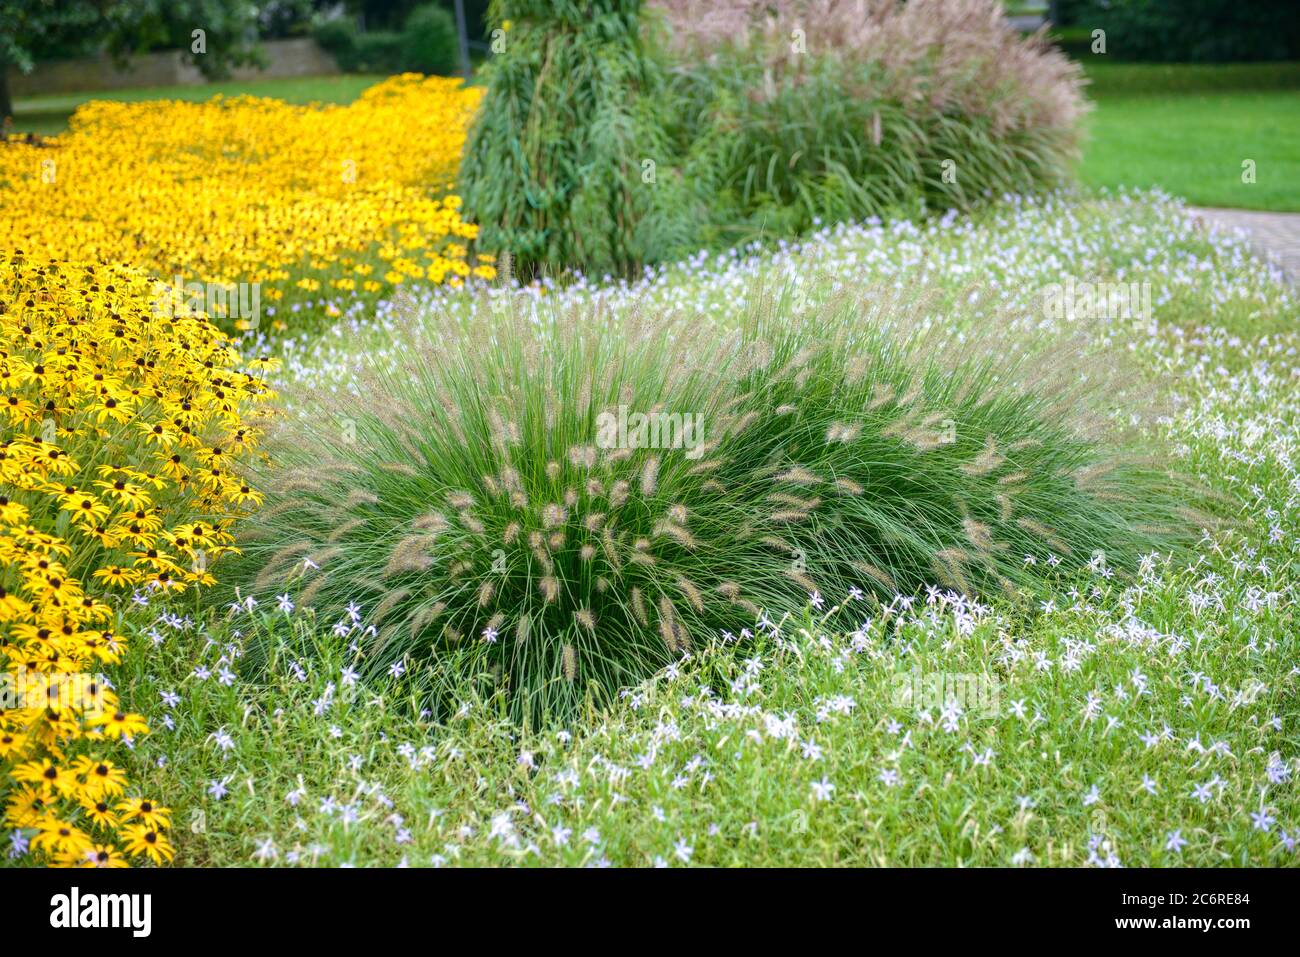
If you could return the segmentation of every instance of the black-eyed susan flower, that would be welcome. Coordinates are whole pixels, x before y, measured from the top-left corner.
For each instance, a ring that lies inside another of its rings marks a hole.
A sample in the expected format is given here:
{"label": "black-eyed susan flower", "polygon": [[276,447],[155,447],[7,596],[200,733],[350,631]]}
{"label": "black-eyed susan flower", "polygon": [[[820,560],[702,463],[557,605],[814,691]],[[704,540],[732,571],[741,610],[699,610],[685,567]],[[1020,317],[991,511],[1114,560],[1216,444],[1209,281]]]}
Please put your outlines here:
{"label": "black-eyed susan flower", "polygon": [[31,847],[35,850],[45,850],[53,856],[70,854],[79,855],[92,848],[93,843],[88,834],[80,828],[53,816],[40,819],[37,823],[38,833],[31,839]]}
{"label": "black-eyed susan flower", "polygon": [[79,788],[76,776],[71,768],[56,764],[47,757],[39,760],[26,762],[15,767],[12,773],[15,780],[39,786],[47,800],[54,795],[65,796],[73,794]]}
{"label": "black-eyed susan flower", "polygon": [[37,821],[46,815],[53,799],[47,797],[44,789],[36,786],[25,786],[17,788],[8,798],[6,804],[5,821],[15,827],[34,827]]}
{"label": "black-eyed susan flower", "polygon": [[118,803],[117,809],[126,821],[143,823],[160,830],[169,827],[171,822],[170,810],[157,804],[149,799],[139,798],[129,798]]}
{"label": "black-eyed susan flower", "polygon": [[66,866],[75,866],[85,868],[126,868],[130,866],[120,851],[112,845],[104,844],[96,844],[77,855],[67,854],[60,862]]}
{"label": "black-eyed susan flower", "polygon": [[8,758],[13,755],[22,753],[27,740],[26,736],[16,731],[0,730],[0,759]]}
{"label": "black-eyed susan flower", "polygon": [[144,822],[140,824],[128,825],[121,829],[125,840],[125,849],[128,854],[146,857],[158,865],[174,858],[174,850],[165,835]]}
{"label": "black-eyed susan flower", "polygon": [[151,499],[143,488],[123,477],[114,477],[111,481],[98,480],[93,484],[97,487],[102,489],[111,497],[133,509],[147,508],[151,503]]}
{"label": "black-eyed susan flower", "polygon": [[105,585],[115,588],[124,588],[135,584],[139,578],[139,573],[132,569],[114,565],[99,569],[93,572],[93,577],[102,581]]}
{"label": "black-eyed susan flower", "polygon": [[81,801],[81,805],[88,820],[99,827],[113,829],[119,824],[119,819],[108,802],[102,798],[86,798]]}
{"label": "black-eyed susan flower", "polygon": [[81,756],[73,763],[73,770],[84,780],[86,793],[93,796],[111,797],[122,793],[126,785],[126,773],[106,759],[99,759],[89,756]]}
{"label": "black-eyed susan flower", "polygon": [[97,717],[90,719],[89,724],[104,735],[110,737],[134,737],[148,732],[148,727],[143,716],[119,710],[105,711]]}

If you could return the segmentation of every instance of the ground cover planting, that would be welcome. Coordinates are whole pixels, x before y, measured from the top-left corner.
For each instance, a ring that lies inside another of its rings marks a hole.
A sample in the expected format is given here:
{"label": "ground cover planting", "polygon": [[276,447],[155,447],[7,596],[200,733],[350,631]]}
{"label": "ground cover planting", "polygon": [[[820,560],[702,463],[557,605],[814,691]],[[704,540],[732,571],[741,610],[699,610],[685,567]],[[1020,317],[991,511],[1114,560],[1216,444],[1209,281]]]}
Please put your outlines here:
{"label": "ground cover planting", "polygon": [[166,316],[153,313],[152,282],[140,269],[26,262],[18,255],[3,264],[4,310],[0,316],[7,426],[0,458],[4,478],[1,597],[5,627],[6,707],[0,714],[0,743],[5,762],[5,820],[13,828],[34,830],[29,846],[45,860],[63,864],[123,865],[128,856],[161,862],[171,858],[170,812],[151,797],[129,793],[119,742],[147,732],[147,723],[98,671],[120,661],[125,649],[120,603],[109,596],[138,587],[162,596],[212,581],[207,564],[232,547],[231,521],[262,497],[240,474],[257,446],[258,428],[244,416],[274,395],[262,379],[275,360],[265,357],[244,364],[225,336],[181,304]]}
{"label": "ground cover planting", "polygon": [[[1044,586],[1027,607],[996,596],[973,602],[940,585],[870,601],[874,580],[805,598],[798,613],[767,616],[701,644],[606,704],[583,703],[567,722],[523,728],[485,653],[478,668],[440,670],[413,654],[367,676],[377,601],[359,587],[351,604],[325,615],[300,583],[261,583],[204,618],[177,610],[143,623],[129,672],[171,730],[150,735],[137,751],[143,781],[164,783],[180,763],[193,770],[179,790],[206,830],[179,834],[181,859],[193,863],[432,865],[874,864],[1133,865],[1287,864],[1295,862],[1294,641],[1295,484],[1294,293],[1231,236],[1201,231],[1166,198],[1136,195],[1100,203],[1060,199],[998,212],[982,221],[834,230],[809,248],[685,264],[634,289],[581,288],[553,294],[618,313],[646,302],[691,304],[723,321],[746,314],[758,276],[799,275],[809,253],[828,270],[807,292],[815,303],[849,275],[910,288],[920,275],[932,283],[936,313],[960,327],[995,307],[1043,310],[1041,291],[1061,275],[1153,276],[1154,319],[1104,322],[1097,340],[1159,374],[1165,400],[1149,442],[1164,449],[1222,522],[1180,556],[1152,551],[1129,567],[1092,559],[1074,571],[1027,553],[1015,556]],[[397,370],[412,350],[404,336],[446,335],[448,317],[439,292],[413,322],[410,302],[286,358],[284,394],[345,380],[363,396],[372,360]],[[940,304],[969,298],[969,273],[987,272],[992,294],[953,314]],[[448,716],[430,709],[433,689],[459,702]],[[466,631],[466,645],[484,652],[496,646]]]}
{"label": "ground cover planting", "polygon": [[[405,281],[459,284],[472,275],[490,279],[492,265],[468,253],[476,230],[459,215],[459,201],[448,189],[480,91],[450,79],[406,75],[376,84],[347,106],[305,107],[251,97],[218,98],[207,102],[93,102],[80,108],[68,134],[36,144],[13,143],[0,150],[0,183],[6,191],[2,244],[37,258],[66,257],[134,263],[168,284],[256,285],[268,323],[282,328],[293,315],[281,306],[329,290],[375,295]],[[254,316],[215,315],[230,328],[247,327]],[[410,150],[395,129],[422,138],[422,149]]]}
{"label": "ground cover planting", "polygon": [[[1296,568],[1300,515],[1297,289],[1281,265],[1187,205],[1252,189],[1258,207],[1287,207],[1285,136],[1269,139],[1290,67],[1099,64],[1012,29],[993,0],[686,2],[492,0],[473,81],[415,74],[283,81],[287,97],[143,93],[82,102],[56,135],[0,137],[0,865],[23,866],[1294,866],[1300,833]],[[1205,132],[1194,156],[1136,128],[1183,102],[1186,122],[1244,103],[1231,150]],[[353,25],[322,13],[311,29],[359,57],[376,57],[399,36],[375,18]],[[450,63],[453,19],[430,6],[412,19]]]}

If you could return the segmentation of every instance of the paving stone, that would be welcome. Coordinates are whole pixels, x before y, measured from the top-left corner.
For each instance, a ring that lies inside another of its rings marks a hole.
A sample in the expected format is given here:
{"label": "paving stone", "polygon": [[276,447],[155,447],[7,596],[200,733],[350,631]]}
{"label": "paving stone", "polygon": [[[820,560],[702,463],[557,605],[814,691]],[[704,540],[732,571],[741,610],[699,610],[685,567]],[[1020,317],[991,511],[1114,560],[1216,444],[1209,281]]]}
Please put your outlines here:
{"label": "paving stone", "polygon": [[1300,285],[1300,213],[1282,213],[1221,208],[1189,208],[1189,213],[1208,224],[1244,230],[1252,247],[1266,257],[1271,258],[1278,264],[1293,284]]}

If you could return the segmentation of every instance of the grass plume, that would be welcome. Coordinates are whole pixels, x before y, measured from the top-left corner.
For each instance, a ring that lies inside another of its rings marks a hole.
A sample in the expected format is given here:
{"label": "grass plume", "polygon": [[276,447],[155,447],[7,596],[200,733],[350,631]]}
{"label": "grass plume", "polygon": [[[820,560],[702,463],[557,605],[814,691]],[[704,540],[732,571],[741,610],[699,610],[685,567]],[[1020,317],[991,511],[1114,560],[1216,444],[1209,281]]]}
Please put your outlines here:
{"label": "grass plume", "polygon": [[[540,320],[486,312],[455,335],[437,337],[396,371],[374,372],[363,403],[318,397],[268,441],[288,476],[317,464],[318,486],[288,483],[242,561],[266,588],[308,590],[300,598],[334,614],[355,601],[367,616],[382,611],[384,641],[371,645],[363,667],[378,674],[397,660],[452,660],[504,684],[519,716],[573,709],[590,696],[604,699],[719,633],[753,627],[755,616],[802,612],[814,591],[840,603],[852,589],[883,599],[936,586],[983,596],[1034,592],[1048,563],[1082,568],[1099,549],[1117,570],[1184,534],[1161,468],[1127,454],[1127,438],[1095,402],[1112,397],[1096,363],[1084,367],[1007,337],[911,332],[902,305],[893,324],[864,320],[862,300],[844,295],[795,320],[781,295],[762,296],[725,335],[703,336],[687,317],[613,319],[592,309],[541,310]],[[603,423],[620,409],[697,416],[704,427],[697,449],[601,443]],[[293,558],[318,547],[328,560],[305,576]]]}

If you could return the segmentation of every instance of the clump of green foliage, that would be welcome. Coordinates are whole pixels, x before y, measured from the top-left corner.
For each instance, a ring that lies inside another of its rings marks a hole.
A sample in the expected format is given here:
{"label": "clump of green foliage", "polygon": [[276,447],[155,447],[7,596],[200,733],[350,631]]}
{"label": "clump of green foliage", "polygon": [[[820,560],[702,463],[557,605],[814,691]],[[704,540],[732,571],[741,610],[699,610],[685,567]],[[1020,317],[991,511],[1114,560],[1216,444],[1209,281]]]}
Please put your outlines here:
{"label": "clump of green foliage", "polygon": [[723,336],[703,322],[643,317],[615,323],[595,309],[523,311],[504,295],[455,334],[445,335],[399,370],[376,372],[360,402],[312,395],[273,445],[275,495],[246,537],[244,585],[257,593],[290,591],[298,602],[336,615],[354,601],[372,629],[360,643],[365,669],[378,674],[398,662],[438,662],[441,673],[488,674],[505,686],[520,717],[570,710],[591,696],[602,699],[716,636],[857,592],[867,602],[936,587],[978,596],[1020,596],[1040,588],[1042,575],[1086,566],[1100,550],[1113,567],[1131,565],[1142,551],[1177,540],[1181,526],[1158,470],[1129,461],[1112,429],[1093,434],[1082,424],[1074,354],[1049,359],[1011,338],[995,342],[921,340],[898,324],[911,313],[905,299],[842,300],[801,316],[787,295],[768,299]]}
{"label": "clump of green foliage", "polygon": [[1078,45],[1081,57],[1093,53],[1094,31],[1104,30],[1106,56],[1121,60],[1184,63],[1282,61],[1300,56],[1300,7],[1285,0],[1267,0],[1263,3],[1244,4],[1229,0],[1071,0],[1062,22],[1079,27],[1089,40]]}
{"label": "clump of green foliage", "polygon": [[597,2],[556,4],[498,0],[491,15],[511,24],[485,74],[488,92],[462,164],[459,188],[485,248],[512,252],[525,278],[542,266],[557,272],[572,266],[590,273],[633,274],[644,265],[756,239],[797,235],[823,224],[887,214],[970,208],[991,198],[1047,190],[1067,182],[1078,148],[1078,120],[1084,106],[1078,69],[1039,38],[1023,38],[1008,27],[996,0],[915,0],[906,4],[836,0],[738,0],[700,5],[680,0]]}
{"label": "clump of green foliage", "polygon": [[454,22],[450,13],[435,3],[414,7],[402,23],[400,30],[361,30],[348,18],[336,18],[317,24],[314,33],[317,42],[334,57],[341,70],[348,72],[387,74],[406,72],[447,75],[457,72],[458,54]]}
{"label": "clump of green foliage", "polygon": [[[820,225],[886,215],[918,215],[930,210],[969,209],[989,199],[1050,189],[1069,181],[1078,150],[1078,119],[1083,107],[1079,69],[1039,39],[1022,37],[1009,28],[996,0],[914,0],[905,4],[848,0],[727,0],[702,6],[689,0],[655,0],[653,7],[665,25],[674,62],[668,119],[671,155],[680,156],[681,179],[694,201],[689,218],[696,227],[683,244],[660,252],[673,259],[700,248],[803,233]],[[677,206],[680,198],[668,192],[663,198]]]}
{"label": "clump of green foliage", "polygon": [[638,236],[638,226],[649,210],[653,194],[642,182],[642,158],[658,154],[663,137],[655,100],[663,93],[662,61],[648,50],[641,29],[641,0],[496,0],[489,9],[493,22],[510,24],[498,38],[499,49],[484,70],[488,92],[480,115],[469,136],[458,182],[467,215],[480,225],[479,243],[486,249],[510,251],[520,274],[527,277],[543,264],[556,268],[578,265],[591,272],[628,273],[652,254]]}
{"label": "clump of green foliage", "polygon": [[458,55],[455,25],[451,14],[438,4],[427,4],[415,8],[406,19],[402,32],[403,42],[402,54],[405,69],[428,74],[450,75],[455,72],[458,65]]}

